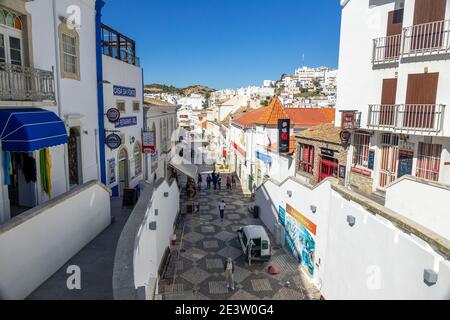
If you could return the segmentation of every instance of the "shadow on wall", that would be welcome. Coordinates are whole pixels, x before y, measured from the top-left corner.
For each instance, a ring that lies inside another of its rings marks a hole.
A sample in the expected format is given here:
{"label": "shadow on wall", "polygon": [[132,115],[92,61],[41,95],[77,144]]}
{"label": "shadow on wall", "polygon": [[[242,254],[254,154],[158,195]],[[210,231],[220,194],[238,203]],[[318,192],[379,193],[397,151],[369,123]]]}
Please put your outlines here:
{"label": "shadow on wall", "polygon": [[396,9],[400,8],[400,1],[398,0],[369,0],[369,7],[380,6],[392,3],[396,3]]}

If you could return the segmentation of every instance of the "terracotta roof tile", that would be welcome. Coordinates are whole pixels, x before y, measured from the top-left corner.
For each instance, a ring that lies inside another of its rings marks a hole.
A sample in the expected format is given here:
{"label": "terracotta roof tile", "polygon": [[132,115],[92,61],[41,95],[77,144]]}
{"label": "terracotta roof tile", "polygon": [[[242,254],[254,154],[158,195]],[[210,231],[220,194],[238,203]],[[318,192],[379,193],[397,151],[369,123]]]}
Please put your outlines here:
{"label": "terracotta roof tile", "polygon": [[286,111],[289,116],[291,123],[295,126],[306,127],[310,127],[330,123],[334,123],[335,119],[335,114],[336,110],[333,108],[287,108]]}
{"label": "terracotta roof tile", "polygon": [[271,102],[270,104],[260,117],[257,119],[256,123],[259,125],[278,125],[278,121],[281,119],[290,119],[289,115],[287,114],[286,110],[281,102],[278,97],[274,97]]}
{"label": "terracotta roof tile", "polygon": [[307,139],[319,141],[327,142],[340,145],[341,143],[341,139],[340,134],[341,136],[342,129],[337,127],[333,124],[326,124],[322,125],[316,126],[301,132],[297,134],[297,137]]}
{"label": "terracotta roof tile", "polygon": [[248,112],[232,120],[232,123],[242,127],[252,127],[256,125],[256,121],[263,113],[268,107],[261,107],[263,108],[256,109],[252,111],[248,111]]}

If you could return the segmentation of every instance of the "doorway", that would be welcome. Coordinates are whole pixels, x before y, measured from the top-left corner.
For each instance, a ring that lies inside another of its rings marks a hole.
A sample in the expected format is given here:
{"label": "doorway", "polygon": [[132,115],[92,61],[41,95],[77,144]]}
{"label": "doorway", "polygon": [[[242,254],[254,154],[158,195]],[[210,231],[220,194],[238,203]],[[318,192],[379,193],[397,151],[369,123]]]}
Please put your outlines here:
{"label": "doorway", "polygon": [[129,184],[129,162],[128,153],[126,149],[122,148],[119,153],[118,169],[119,173],[119,193],[122,197],[124,193],[124,189],[128,188]]}
{"label": "doorway", "polygon": [[8,192],[9,196],[11,217],[15,217],[37,205],[36,182],[37,184],[37,167],[35,158],[33,153],[10,153],[11,161],[10,182],[8,186]]}
{"label": "doorway", "polygon": [[69,181],[71,189],[76,186],[82,184],[82,167],[81,146],[81,142],[80,127],[73,127],[69,129],[70,135],[68,141],[68,150],[69,172]]}
{"label": "doorway", "polygon": [[382,153],[380,173],[380,179],[379,186],[383,191],[386,186],[393,182],[397,179],[398,168],[399,152],[399,138],[397,135],[387,134],[382,134]]}
{"label": "doorway", "polygon": [[326,157],[321,157],[319,163],[320,172],[319,173],[319,183],[323,181],[325,179],[329,177],[333,177],[337,178],[338,176],[338,170],[339,164],[337,159]]}

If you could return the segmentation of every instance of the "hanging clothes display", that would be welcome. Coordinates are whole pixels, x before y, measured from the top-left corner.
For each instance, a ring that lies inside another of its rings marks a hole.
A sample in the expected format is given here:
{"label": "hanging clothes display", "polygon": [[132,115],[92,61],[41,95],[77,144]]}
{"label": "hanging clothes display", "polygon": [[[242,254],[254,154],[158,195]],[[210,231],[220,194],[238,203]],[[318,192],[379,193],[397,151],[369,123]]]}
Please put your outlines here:
{"label": "hanging clothes display", "polygon": [[12,170],[12,166],[11,153],[9,152],[4,152],[3,167],[4,165],[4,184],[9,186],[10,184],[11,186],[11,177],[13,173]]}
{"label": "hanging clothes display", "polygon": [[50,152],[48,148],[39,151],[40,169],[41,182],[43,189],[48,196],[51,197],[52,190],[51,175],[51,159]]}
{"label": "hanging clothes display", "polygon": [[34,158],[28,154],[23,154],[22,163],[23,166],[22,171],[25,177],[26,182],[29,183],[33,182],[34,184],[37,180],[36,163],[36,162]]}

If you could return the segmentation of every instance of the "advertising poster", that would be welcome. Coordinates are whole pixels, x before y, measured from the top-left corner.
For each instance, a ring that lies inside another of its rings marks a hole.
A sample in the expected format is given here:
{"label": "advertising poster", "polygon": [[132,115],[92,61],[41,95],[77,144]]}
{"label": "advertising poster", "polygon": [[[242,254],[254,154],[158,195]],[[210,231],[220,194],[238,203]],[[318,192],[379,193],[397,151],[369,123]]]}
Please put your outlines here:
{"label": "advertising poster", "polygon": [[296,256],[301,264],[308,272],[312,276],[314,275],[315,251],[315,238],[317,231],[317,226],[311,221],[299,212],[289,205],[286,205],[285,225],[286,229],[286,242],[290,251]]}
{"label": "advertising poster", "polygon": [[115,159],[109,159],[108,162],[107,172],[108,174],[108,184],[111,185],[117,182],[116,181]]}

